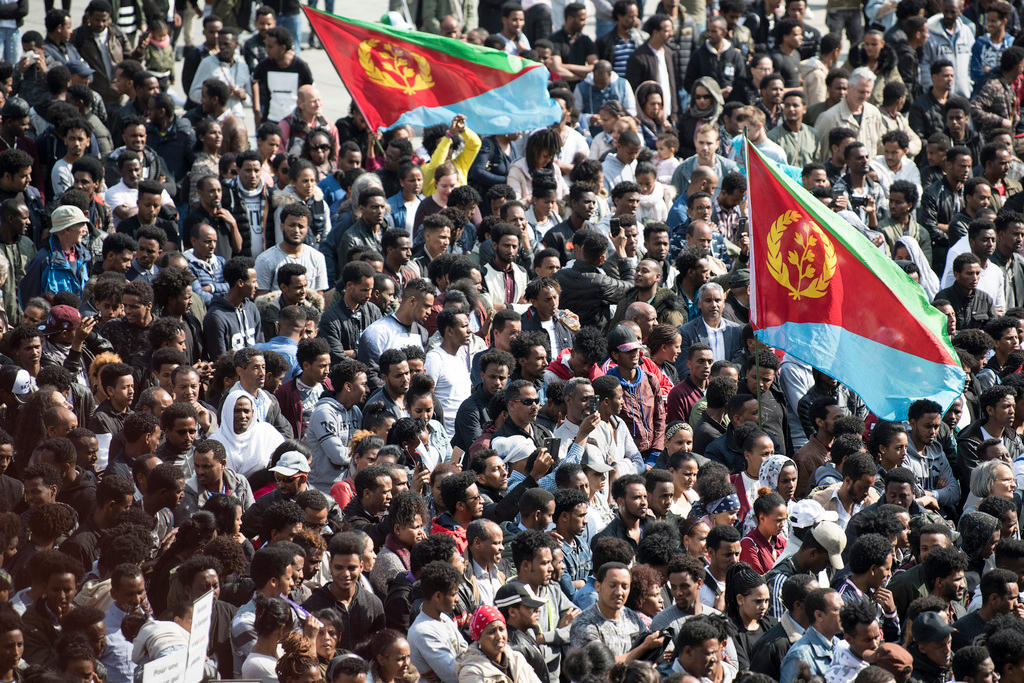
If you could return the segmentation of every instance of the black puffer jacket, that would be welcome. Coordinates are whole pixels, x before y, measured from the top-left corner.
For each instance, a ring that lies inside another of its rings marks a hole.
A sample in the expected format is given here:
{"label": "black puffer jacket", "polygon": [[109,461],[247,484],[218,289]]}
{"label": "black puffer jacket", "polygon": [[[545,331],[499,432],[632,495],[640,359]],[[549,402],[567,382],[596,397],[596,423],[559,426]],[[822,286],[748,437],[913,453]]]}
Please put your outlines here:
{"label": "black puffer jacket", "polygon": [[577,314],[582,325],[606,329],[611,316],[610,306],[618,302],[634,286],[633,277],[635,268],[624,261],[620,262],[619,271],[621,279],[612,278],[599,268],[581,259],[577,259],[571,268],[564,268],[558,271],[555,276],[561,287],[561,306]]}

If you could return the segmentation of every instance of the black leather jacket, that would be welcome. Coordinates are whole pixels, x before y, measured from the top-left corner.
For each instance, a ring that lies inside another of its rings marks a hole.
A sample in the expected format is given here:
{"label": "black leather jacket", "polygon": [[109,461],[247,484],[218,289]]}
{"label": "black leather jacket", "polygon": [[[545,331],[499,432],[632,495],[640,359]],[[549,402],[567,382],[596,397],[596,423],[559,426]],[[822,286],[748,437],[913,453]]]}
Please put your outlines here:
{"label": "black leather jacket", "polygon": [[611,315],[610,306],[618,302],[633,286],[633,268],[625,260],[621,260],[619,274],[622,279],[615,279],[609,276],[601,269],[581,259],[577,259],[571,268],[564,268],[558,271],[555,276],[561,287],[561,305],[577,314],[582,325],[587,325],[605,329],[609,323]]}

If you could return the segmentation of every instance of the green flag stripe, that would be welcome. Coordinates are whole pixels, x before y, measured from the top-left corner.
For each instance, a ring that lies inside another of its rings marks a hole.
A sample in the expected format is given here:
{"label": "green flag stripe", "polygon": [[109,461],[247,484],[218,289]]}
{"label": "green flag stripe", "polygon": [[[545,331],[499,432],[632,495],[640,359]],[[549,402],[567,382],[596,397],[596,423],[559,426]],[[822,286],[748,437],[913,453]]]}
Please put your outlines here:
{"label": "green flag stripe", "polygon": [[439,52],[483,66],[511,73],[518,73],[529,66],[538,66],[537,62],[525,59],[496,50],[428,33],[416,31],[404,31],[384,24],[364,21],[338,16],[312,8],[303,7],[307,11],[316,12],[332,19],[370,31],[382,34],[407,43]]}
{"label": "green flag stripe", "polygon": [[[799,184],[775,168],[773,162],[767,160],[748,140],[745,149],[752,150],[761,159],[765,167],[777,181],[789,190],[792,197],[825,229],[867,268],[877,276],[896,296],[907,312],[919,320],[928,329],[943,341],[954,362],[959,363],[957,355],[952,351],[952,343],[944,322],[935,316],[927,314],[932,307],[923,289],[915,282],[893,261],[884,255],[867,239],[850,241],[845,234],[846,230],[837,230],[834,226],[835,221],[846,221],[826,207]],[[851,232],[859,234],[855,227],[849,226]],[[746,169],[749,176],[749,163]]]}

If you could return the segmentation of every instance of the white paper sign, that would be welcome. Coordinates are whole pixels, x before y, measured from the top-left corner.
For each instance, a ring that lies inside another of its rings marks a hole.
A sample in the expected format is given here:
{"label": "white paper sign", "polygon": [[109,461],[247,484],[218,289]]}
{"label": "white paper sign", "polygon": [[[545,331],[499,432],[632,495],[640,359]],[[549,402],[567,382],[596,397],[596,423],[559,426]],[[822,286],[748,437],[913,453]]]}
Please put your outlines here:
{"label": "white paper sign", "polygon": [[106,468],[109,460],[109,452],[112,435],[108,433],[101,433],[96,435],[99,448],[97,458],[95,465],[96,471],[101,472]]}
{"label": "white paper sign", "polygon": [[184,683],[202,683],[206,655],[208,648],[214,600],[214,594],[212,590],[197,599],[194,603],[187,658],[187,664],[184,671]]}
{"label": "white paper sign", "polygon": [[143,665],[143,683],[180,683],[185,667],[185,663],[177,652],[175,652],[154,660]]}

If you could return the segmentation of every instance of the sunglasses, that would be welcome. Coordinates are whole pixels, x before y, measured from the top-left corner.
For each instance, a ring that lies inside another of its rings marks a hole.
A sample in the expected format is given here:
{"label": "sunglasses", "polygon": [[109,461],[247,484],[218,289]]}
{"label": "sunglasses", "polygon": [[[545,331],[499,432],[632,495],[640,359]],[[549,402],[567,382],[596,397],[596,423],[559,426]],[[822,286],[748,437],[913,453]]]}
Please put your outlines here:
{"label": "sunglasses", "polygon": [[694,94],[693,99],[698,100],[708,100],[712,99],[712,96],[708,95],[698,95]]}
{"label": "sunglasses", "polygon": [[540,402],[540,398],[527,398],[525,399],[516,399],[515,403],[516,402],[520,403],[521,405],[528,406],[538,405]]}
{"label": "sunglasses", "polygon": [[316,145],[312,147],[312,149],[323,152],[328,151],[330,151],[331,147],[329,144],[322,144],[320,145]]}

